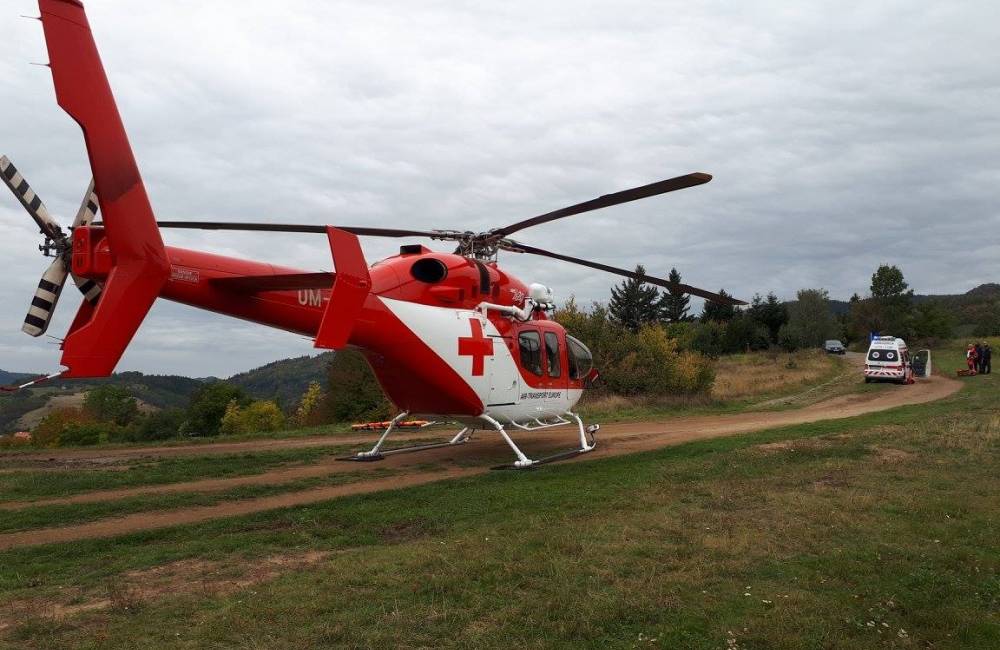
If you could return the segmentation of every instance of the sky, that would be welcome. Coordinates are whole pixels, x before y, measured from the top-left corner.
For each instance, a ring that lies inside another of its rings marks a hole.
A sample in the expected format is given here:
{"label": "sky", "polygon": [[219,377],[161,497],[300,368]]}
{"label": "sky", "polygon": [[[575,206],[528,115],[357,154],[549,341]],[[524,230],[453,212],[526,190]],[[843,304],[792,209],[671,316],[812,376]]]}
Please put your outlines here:
{"label": "sky", "polygon": [[[770,291],[790,300],[799,288],[825,288],[837,299],[866,291],[873,271],[881,263],[898,264],[917,293],[961,293],[981,283],[1000,281],[1000,67],[996,63],[1000,3],[555,1],[502,3],[305,0],[176,0],[138,5],[128,0],[88,0],[88,15],[153,205],[160,219],[229,220],[484,230],[627,188],[695,171],[714,174],[709,184],[522,231],[519,240],[556,251],[664,276],[675,266],[686,283],[747,298]],[[9,0],[0,6],[0,151],[11,158],[54,214],[68,225],[91,178],[79,128],[56,104],[49,69],[42,32],[32,0]],[[223,377],[281,358],[313,353],[310,339],[159,300],[117,369]],[[7,277],[0,287],[0,369],[23,371],[57,371],[59,351],[53,339],[30,339],[19,327],[45,265],[34,224],[12,196],[0,196],[0,249]],[[314,270],[332,267],[322,236],[172,231],[165,243]],[[616,277],[561,262],[507,253],[500,264],[522,280],[550,285],[559,299],[606,300]],[[65,334],[80,298],[67,288],[49,333]],[[370,262],[393,254],[401,241],[368,239],[362,242]]]}

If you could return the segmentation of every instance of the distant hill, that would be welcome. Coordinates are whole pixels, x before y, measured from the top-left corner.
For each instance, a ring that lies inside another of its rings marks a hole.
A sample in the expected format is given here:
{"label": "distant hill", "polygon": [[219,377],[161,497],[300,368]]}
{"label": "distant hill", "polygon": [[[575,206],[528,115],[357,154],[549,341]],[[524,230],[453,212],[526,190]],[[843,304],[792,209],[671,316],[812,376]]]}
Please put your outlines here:
{"label": "distant hill", "polygon": [[252,396],[259,399],[275,399],[282,408],[287,410],[295,407],[311,382],[316,381],[325,386],[327,381],[327,368],[332,358],[333,352],[328,352],[313,356],[305,356],[277,361],[249,371],[232,376],[227,381],[242,387]]}
{"label": "distant hill", "polygon": [[[19,419],[26,413],[42,408],[55,396],[66,397],[82,393],[96,386],[109,384],[125,386],[142,402],[158,409],[186,407],[192,394],[204,384],[219,379],[212,377],[199,379],[173,375],[148,375],[138,372],[122,372],[107,378],[88,379],[50,380],[34,388],[14,393],[0,393],[0,435],[14,430]],[[242,387],[252,396],[259,399],[274,399],[285,409],[294,409],[311,382],[316,381],[325,385],[327,380],[327,367],[334,354],[329,352],[314,356],[309,356],[280,360],[252,370],[235,375],[225,380]],[[5,386],[26,382],[39,374],[12,372],[0,370],[0,385]]]}
{"label": "distant hill", "polygon": [[0,370],[0,386],[16,385],[30,380],[33,376],[29,373],[17,373]]}
{"label": "distant hill", "polygon": [[[33,410],[43,408],[54,396],[65,397],[83,393],[96,386],[109,384],[125,386],[142,402],[158,409],[183,407],[187,405],[191,394],[204,382],[192,378],[168,375],[147,375],[137,372],[123,372],[106,378],[86,379],[50,380],[34,388],[7,394],[0,394],[0,434],[13,430],[21,416]],[[25,381],[38,376],[39,374],[0,372],[0,385],[9,385]]]}
{"label": "distant hill", "polygon": [[[966,325],[980,323],[986,316],[991,307],[1000,300],[1000,284],[994,283],[985,283],[974,288],[963,294],[916,294],[913,299],[915,303],[934,301],[940,302],[954,312],[959,325]],[[830,310],[837,316],[849,313],[850,301],[830,299]],[[797,301],[791,300],[784,304],[791,305]]]}

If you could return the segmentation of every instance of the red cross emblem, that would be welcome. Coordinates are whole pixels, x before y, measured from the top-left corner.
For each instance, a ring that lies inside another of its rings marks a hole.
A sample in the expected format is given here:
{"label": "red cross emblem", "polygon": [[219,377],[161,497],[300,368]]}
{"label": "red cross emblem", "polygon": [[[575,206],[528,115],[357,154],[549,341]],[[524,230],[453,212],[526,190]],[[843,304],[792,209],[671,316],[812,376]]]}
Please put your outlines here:
{"label": "red cross emblem", "polygon": [[484,375],[484,360],[486,356],[494,356],[494,343],[491,338],[484,336],[482,324],[478,319],[469,319],[472,337],[459,337],[458,342],[458,355],[463,356],[472,356],[472,376],[480,376]]}

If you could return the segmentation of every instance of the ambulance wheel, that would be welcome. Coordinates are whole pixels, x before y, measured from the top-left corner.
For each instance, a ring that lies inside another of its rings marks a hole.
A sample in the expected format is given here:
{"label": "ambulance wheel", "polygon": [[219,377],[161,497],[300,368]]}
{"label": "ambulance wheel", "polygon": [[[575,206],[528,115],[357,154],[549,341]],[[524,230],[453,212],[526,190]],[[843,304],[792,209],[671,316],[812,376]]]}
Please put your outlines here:
{"label": "ambulance wheel", "polygon": [[866,384],[868,384],[872,382],[872,379],[869,377],[865,377],[864,380]]}

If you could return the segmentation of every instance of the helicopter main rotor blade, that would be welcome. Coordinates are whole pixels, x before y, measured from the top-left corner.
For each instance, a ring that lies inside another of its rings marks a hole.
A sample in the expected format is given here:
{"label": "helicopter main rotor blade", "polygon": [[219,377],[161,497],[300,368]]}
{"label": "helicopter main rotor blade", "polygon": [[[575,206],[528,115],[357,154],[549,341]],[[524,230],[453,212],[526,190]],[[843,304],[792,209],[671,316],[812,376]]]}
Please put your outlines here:
{"label": "helicopter main rotor blade", "polygon": [[675,283],[665,279],[639,274],[633,271],[556,253],[516,242],[508,241],[504,249],[513,252],[527,253],[551,258],[572,263],[641,281],[647,283],[663,287],[675,293],[684,293],[700,297],[713,302],[729,305],[747,305],[744,301],[681,283]]}
{"label": "helicopter main rotor blade", "polygon": [[521,230],[562,218],[582,213],[633,201],[706,183],[712,179],[711,174],[697,172],[602,196],[598,198],[541,215],[490,231],[490,235],[497,239],[502,238]]}
{"label": "helicopter main rotor blade", "polygon": [[[160,221],[157,225],[162,228],[243,231],[299,233],[310,233],[325,234],[327,230],[327,225],[229,222],[171,221]],[[425,231],[370,227],[342,226],[334,226],[339,229],[361,236],[396,237],[425,237],[437,239],[450,239],[455,238],[453,234],[445,232]]]}

